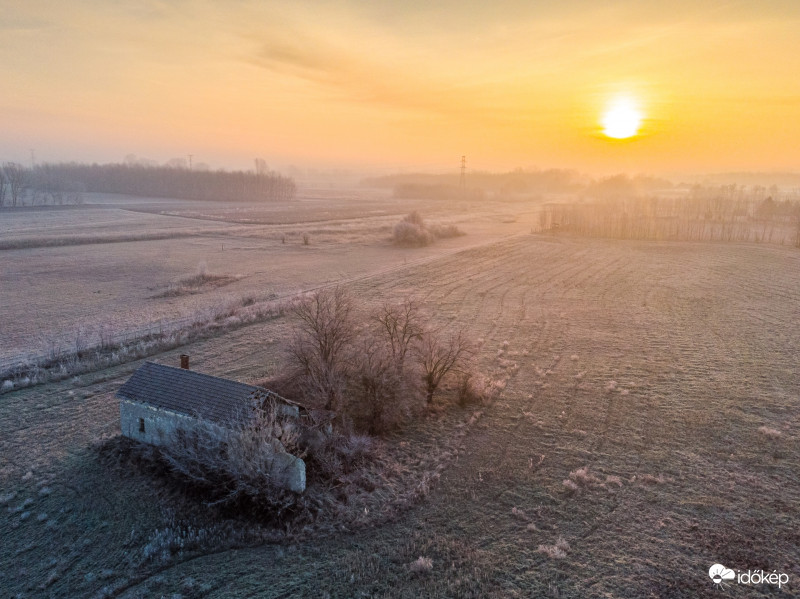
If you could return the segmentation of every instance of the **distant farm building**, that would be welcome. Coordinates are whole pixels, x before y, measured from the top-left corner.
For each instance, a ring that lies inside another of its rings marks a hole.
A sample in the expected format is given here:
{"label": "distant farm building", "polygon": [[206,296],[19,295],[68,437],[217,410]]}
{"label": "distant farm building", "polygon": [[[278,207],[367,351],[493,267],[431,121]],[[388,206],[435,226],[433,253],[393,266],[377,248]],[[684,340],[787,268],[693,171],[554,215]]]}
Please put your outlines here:
{"label": "distant farm building", "polygon": [[[134,372],[130,379],[120,387],[116,395],[120,402],[120,425],[123,436],[159,447],[168,444],[177,430],[190,430],[201,420],[220,426],[225,426],[250,414],[255,407],[267,401],[275,401],[283,415],[299,417],[299,406],[263,388],[188,370],[188,356],[181,356],[181,368],[147,362]],[[276,457],[275,481],[284,481],[278,485],[297,492],[305,490],[305,464],[303,460],[287,453]]]}

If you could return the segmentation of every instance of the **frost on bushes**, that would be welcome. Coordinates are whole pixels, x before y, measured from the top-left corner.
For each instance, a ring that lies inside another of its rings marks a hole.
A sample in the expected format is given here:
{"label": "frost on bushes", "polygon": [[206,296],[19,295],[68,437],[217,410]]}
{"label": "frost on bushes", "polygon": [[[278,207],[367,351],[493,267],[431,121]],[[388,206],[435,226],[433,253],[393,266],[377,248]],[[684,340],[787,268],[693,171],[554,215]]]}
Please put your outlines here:
{"label": "frost on bushes", "polygon": [[430,245],[434,239],[432,234],[422,226],[404,220],[397,223],[393,230],[393,239],[395,244],[401,246],[420,247]]}
{"label": "frost on bushes", "polygon": [[211,504],[229,507],[246,504],[259,510],[279,513],[295,504],[294,493],[284,490],[292,481],[284,475],[280,467],[286,459],[301,458],[306,456],[299,443],[301,431],[292,419],[279,414],[277,406],[269,405],[264,409],[257,409],[253,418],[241,418],[222,426],[203,421],[191,429],[176,431],[171,443],[161,449],[161,456],[172,472],[208,497]]}
{"label": "frost on bushes", "polygon": [[396,224],[393,230],[393,240],[396,245],[410,247],[421,247],[429,245],[439,238],[447,238],[460,236],[465,234],[454,225],[426,225],[423,219],[419,213],[415,211],[409,214],[402,220]]}
{"label": "frost on bushes", "polygon": [[0,372],[0,378],[9,382],[0,384],[0,394],[28,386],[57,381],[142,358],[174,348],[216,332],[283,315],[287,307],[285,303],[255,302],[252,297],[245,297],[238,301],[225,303],[200,312],[189,319],[184,319],[167,329],[149,327],[138,332],[115,331],[104,325],[99,326],[95,335],[90,338],[86,329],[79,329],[75,336],[75,346],[64,350],[54,341],[49,341],[47,351],[38,357],[30,358]]}
{"label": "frost on bushes", "polygon": [[462,236],[466,234],[455,225],[430,225],[429,230],[435,238],[449,238]]}
{"label": "frost on bushes", "polygon": [[491,403],[498,395],[501,390],[501,385],[496,381],[491,381],[484,376],[479,374],[476,375],[470,372],[465,372],[460,378],[458,390],[458,397],[459,405],[463,407],[471,405],[479,405]]}

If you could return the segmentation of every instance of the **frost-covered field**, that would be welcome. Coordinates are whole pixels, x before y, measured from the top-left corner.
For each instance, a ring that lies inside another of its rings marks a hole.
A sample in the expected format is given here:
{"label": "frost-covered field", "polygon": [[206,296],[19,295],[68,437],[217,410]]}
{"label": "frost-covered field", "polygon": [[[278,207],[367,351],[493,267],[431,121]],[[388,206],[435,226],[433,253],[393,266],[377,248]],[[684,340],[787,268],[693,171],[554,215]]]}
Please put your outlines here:
{"label": "frost-covered field", "polygon": [[[366,513],[363,526],[317,536],[299,531],[279,544],[243,544],[211,524],[196,524],[207,540],[178,547],[187,526],[155,479],[108,464],[89,445],[118,434],[118,407],[112,395],[137,364],[7,393],[0,403],[3,502],[0,584],[11,596],[150,596],[381,597],[711,597],[719,595],[708,575],[710,565],[788,573],[791,581],[781,594],[795,594],[799,579],[800,401],[800,254],[795,249],[762,245],[592,240],[524,234],[351,280],[347,285],[366,305],[414,294],[430,306],[439,325],[464,326],[481,339],[480,368],[506,384],[500,399],[479,413],[454,407],[435,410],[426,419],[385,442],[405,454],[410,472],[439,468],[440,480],[415,505],[376,525]],[[194,369],[247,381],[280,373],[284,343],[293,325],[287,316],[233,330],[155,357],[172,365],[181,351],[191,354]],[[766,585],[733,589],[748,596],[775,596],[776,590]],[[146,557],[166,546],[164,559]]]}
{"label": "frost-covered field", "polygon": [[[84,205],[52,209],[5,211],[0,215],[0,301],[4,315],[0,330],[0,364],[7,364],[24,355],[40,355],[99,341],[99,330],[120,335],[131,334],[189,320],[244,297],[261,298],[282,297],[337,280],[360,275],[525,230],[527,220],[508,223],[521,208],[499,202],[483,204],[401,201],[386,197],[386,193],[357,191],[338,196],[315,191],[285,204],[233,204],[89,195]],[[419,210],[432,221],[459,224],[469,235],[441,242],[437,246],[415,250],[397,250],[390,243],[392,225],[410,210]],[[178,295],[169,291],[198,274],[218,276],[216,284],[198,285]]]}

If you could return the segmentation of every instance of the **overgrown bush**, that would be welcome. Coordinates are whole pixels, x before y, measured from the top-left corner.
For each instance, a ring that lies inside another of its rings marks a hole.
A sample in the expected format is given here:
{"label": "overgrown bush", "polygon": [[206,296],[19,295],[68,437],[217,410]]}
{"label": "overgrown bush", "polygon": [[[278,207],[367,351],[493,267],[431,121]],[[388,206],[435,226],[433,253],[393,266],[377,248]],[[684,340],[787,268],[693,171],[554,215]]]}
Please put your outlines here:
{"label": "overgrown bush", "polygon": [[477,375],[467,369],[460,377],[458,389],[458,402],[461,407],[466,407],[474,405],[483,404],[492,400],[496,395],[498,390],[495,384],[489,381],[482,375]]}
{"label": "overgrown bush", "polygon": [[414,211],[407,215],[393,227],[393,241],[396,245],[408,247],[422,247],[432,244],[436,239],[460,236],[465,234],[454,225],[426,225],[423,218],[418,212]]}
{"label": "overgrown bush", "polygon": [[393,233],[393,240],[396,245],[412,247],[420,247],[430,245],[434,240],[433,236],[426,228],[404,220],[399,222],[394,226]]}
{"label": "overgrown bush", "polygon": [[160,449],[161,456],[172,472],[186,483],[203,492],[210,504],[225,507],[247,505],[260,511],[279,513],[294,505],[294,494],[284,489],[284,481],[276,477],[278,461],[287,454],[300,458],[306,455],[300,444],[300,429],[296,419],[282,415],[273,402],[263,408],[255,409],[251,415],[245,415],[222,426],[208,421],[199,421],[193,428],[177,430],[168,444]]}
{"label": "overgrown bush", "polygon": [[430,225],[429,230],[434,237],[438,239],[443,238],[451,238],[465,235],[465,233],[456,226],[457,225]]}

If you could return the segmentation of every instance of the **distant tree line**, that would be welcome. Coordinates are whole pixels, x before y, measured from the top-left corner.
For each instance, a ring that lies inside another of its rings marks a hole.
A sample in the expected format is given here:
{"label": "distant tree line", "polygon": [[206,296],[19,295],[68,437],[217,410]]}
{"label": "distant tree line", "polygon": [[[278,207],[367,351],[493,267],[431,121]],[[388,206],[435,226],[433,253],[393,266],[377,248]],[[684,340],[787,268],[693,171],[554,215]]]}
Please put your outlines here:
{"label": "distant tree line", "polygon": [[162,197],[197,200],[236,201],[276,201],[294,199],[297,187],[292,179],[267,170],[264,164],[257,161],[255,171],[194,170],[179,166],[161,166],[146,164],[113,164],[45,163],[29,168],[8,161],[0,169],[0,206],[55,205],[80,202],[83,192],[113,193],[147,197]]}
{"label": "distant tree line", "polygon": [[528,170],[517,169],[512,171],[497,173],[474,171],[466,174],[465,188],[461,188],[460,173],[440,174],[408,173],[369,178],[362,181],[362,185],[368,187],[385,187],[393,189],[395,197],[451,200],[456,199],[482,199],[488,195],[500,198],[528,198],[544,194],[580,194],[593,197],[629,196],[674,188],[671,182],[664,179],[642,175],[632,177],[622,174],[595,180],[574,170],[565,169]]}
{"label": "distant tree line", "polygon": [[735,186],[721,186],[715,194],[708,188],[694,188],[689,197],[673,198],[614,198],[592,201],[546,204],[540,213],[540,231],[565,232],[591,237],[607,237],[623,239],[637,239],[746,242],[792,244],[800,248],[800,200],[793,198],[775,199],[771,196],[761,198],[760,189],[752,190],[750,194],[737,190]]}
{"label": "distant tree line", "polygon": [[[548,192],[563,192],[582,190],[587,182],[587,178],[576,171],[565,169],[529,170],[517,169],[512,171],[497,173],[481,171],[471,171],[466,174],[467,186],[493,192],[510,193]],[[368,178],[362,181],[362,185],[368,187],[383,187],[396,189],[405,186],[409,189],[458,187],[460,183],[460,173],[454,172],[446,174],[405,173]]]}
{"label": "distant tree line", "polygon": [[481,200],[485,198],[486,194],[482,188],[468,187],[462,188],[456,185],[434,184],[430,185],[422,184],[402,184],[395,187],[393,191],[394,198],[413,199],[456,200]]}

